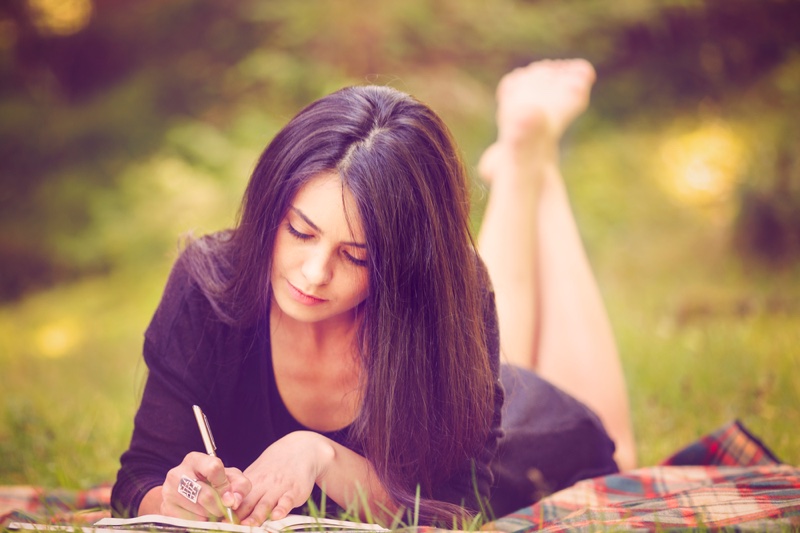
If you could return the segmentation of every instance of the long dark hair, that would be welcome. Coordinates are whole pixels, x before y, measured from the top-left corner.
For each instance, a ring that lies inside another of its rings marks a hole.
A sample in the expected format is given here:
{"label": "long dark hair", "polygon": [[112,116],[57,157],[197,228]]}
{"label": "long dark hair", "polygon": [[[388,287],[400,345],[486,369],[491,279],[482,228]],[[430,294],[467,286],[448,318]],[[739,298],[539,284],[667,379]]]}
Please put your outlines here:
{"label": "long dark hair", "polygon": [[417,489],[420,493],[420,518],[437,521],[464,514],[460,506],[436,501],[436,489],[479,454],[487,439],[494,407],[493,377],[488,358],[478,265],[469,226],[469,199],[465,169],[448,129],[431,109],[408,95],[386,87],[364,86],[342,89],[307,106],[279,132],[261,155],[246,190],[237,226],[223,237],[196,241],[189,249],[189,267],[223,320],[241,326],[263,320],[269,309],[271,259],[276,232],[295,194],[308,181],[323,172],[336,171],[355,200],[364,231],[368,255],[369,294],[364,303],[359,336],[364,375],[362,401],[353,432],[388,493],[399,504],[413,509]]}

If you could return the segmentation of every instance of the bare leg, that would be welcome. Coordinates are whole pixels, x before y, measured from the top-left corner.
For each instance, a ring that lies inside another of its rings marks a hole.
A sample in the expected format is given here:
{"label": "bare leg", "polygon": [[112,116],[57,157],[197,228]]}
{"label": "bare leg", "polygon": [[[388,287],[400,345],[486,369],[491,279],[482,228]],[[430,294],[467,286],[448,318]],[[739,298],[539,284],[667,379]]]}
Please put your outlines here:
{"label": "bare leg", "polygon": [[503,78],[498,88],[498,140],[485,153],[480,163],[480,173],[492,186],[478,241],[480,251],[489,271],[496,293],[502,350],[508,362],[537,371],[543,377],[585,403],[597,413],[617,445],[616,460],[622,469],[635,468],[636,454],[624,377],[611,327],[573,216],[558,164],[558,144],[565,129],[587,107],[595,70],[583,60],[538,62],[514,71]]}

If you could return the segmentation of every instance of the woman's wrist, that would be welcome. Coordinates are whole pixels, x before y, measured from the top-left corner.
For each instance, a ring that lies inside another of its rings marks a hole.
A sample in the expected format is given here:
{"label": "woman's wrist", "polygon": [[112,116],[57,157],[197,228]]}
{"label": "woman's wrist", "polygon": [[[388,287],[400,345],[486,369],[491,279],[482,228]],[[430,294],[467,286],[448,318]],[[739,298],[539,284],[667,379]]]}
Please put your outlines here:
{"label": "woman's wrist", "polygon": [[320,485],[334,460],[336,455],[332,440],[317,432],[305,430],[300,430],[289,434],[283,439],[291,439],[288,441],[305,450],[309,457],[313,458],[312,466],[316,484]]}
{"label": "woman's wrist", "polygon": [[158,486],[151,489],[145,494],[140,503],[135,516],[139,516],[149,514],[161,514],[161,505],[163,500],[162,495],[162,486]]}
{"label": "woman's wrist", "polygon": [[335,447],[330,439],[318,433],[312,432],[303,432],[308,434],[313,441],[315,462],[316,478],[316,484],[322,487],[325,479],[330,469],[331,464],[334,462],[336,455]]}

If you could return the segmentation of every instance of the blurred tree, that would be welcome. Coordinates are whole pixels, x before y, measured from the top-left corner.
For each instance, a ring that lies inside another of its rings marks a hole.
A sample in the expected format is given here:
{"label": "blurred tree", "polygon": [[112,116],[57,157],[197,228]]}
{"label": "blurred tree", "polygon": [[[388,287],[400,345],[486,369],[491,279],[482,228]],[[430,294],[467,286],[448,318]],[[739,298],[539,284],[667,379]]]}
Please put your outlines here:
{"label": "blurred tree", "polygon": [[[661,2],[664,6],[653,16],[612,28],[606,38],[611,39],[610,52],[600,63],[604,77],[610,81],[606,86],[608,98],[599,99],[604,111],[617,117],[641,114],[643,105],[649,106],[648,112],[674,113],[675,106],[691,109],[702,101],[719,102],[733,95],[742,95],[796,52],[800,44],[800,3],[783,0],[709,0],[702,2]],[[588,43],[609,28],[593,27],[580,39]]]}
{"label": "blurred tree", "polygon": [[[740,208],[734,224],[734,243],[746,258],[753,258],[768,262],[771,266],[782,266],[800,256],[800,128],[792,115],[763,131],[760,141],[741,181],[739,204]],[[796,87],[796,94],[800,93],[800,87]],[[797,102],[793,109],[798,109]]]}
{"label": "blurred tree", "polygon": [[[92,194],[112,188],[126,166],[158,148],[168,125],[178,117],[200,114],[223,93],[224,79],[218,74],[252,50],[268,26],[250,24],[233,5],[181,0],[176,2],[95,0],[90,19],[72,32],[56,31],[41,20],[45,9],[58,10],[75,3],[9,0],[0,4],[0,39],[4,44],[0,57],[2,123],[0,127],[0,225],[4,230],[0,239],[0,251],[7,266],[0,276],[0,298],[13,298],[37,286],[107,266],[101,251],[82,259],[62,252],[55,244],[66,236],[84,231],[93,222],[88,211]],[[56,19],[64,12],[49,15]]]}
{"label": "blurred tree", "polygon": [[[491,3],[450,0],[299,2],[244,0],[237,2],[207,2],[196,0],[6,0],[0,4],[0,222],[0,250],[5,266],[0,272],[0,299],[16,297],[33,288],[87,272],[110,268],[113,261],[103,244],[82,243],[80,254],[69,246],[99,222],[90,209],[93,200],[111,195],[126,167],[172,145],[167,133],[178,121],[197,120],[224,132],[245,116],[265,114],[281,123],[301,105],[342,84],[366,82],[386,83],[416,77],[420,83],[474,79],[488,93],[505,70],[541,57],[583,56],[594,62],[603,80],[594,95],[595,118],[614,125],[625,119],[652,120],[683,113],[697,113],[698,106],[719,105],[752,99],[751,90],[799,52],[800,3],[789,0],[626,0],[610,4],[604,0],[497,0]],[[773,114],[783,114],[778,102],[760,107]],[[442,97],[443,105],[460,105],[466,99]]]}

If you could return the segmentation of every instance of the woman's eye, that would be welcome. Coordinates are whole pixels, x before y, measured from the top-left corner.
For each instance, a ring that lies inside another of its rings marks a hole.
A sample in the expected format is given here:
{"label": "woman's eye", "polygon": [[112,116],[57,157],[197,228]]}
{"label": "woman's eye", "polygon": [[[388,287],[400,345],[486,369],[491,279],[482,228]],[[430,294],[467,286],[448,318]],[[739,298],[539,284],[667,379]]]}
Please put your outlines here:
{"label": "woman's eye", "polygon": [[344,250],[343,254],[346,258],[349,261],[353,264],[358,266],[365,267],[368,265],[368,261],[364,259],[360,259],[355,257],[348,252]]}
{"label": "woman's eye", "polygon": [[305,241],[310,239],[314,236],[308,234],[302,233],[297,230],[289,223],[287,223],[287,229],[290,234],[296,238],[300,240]]}

